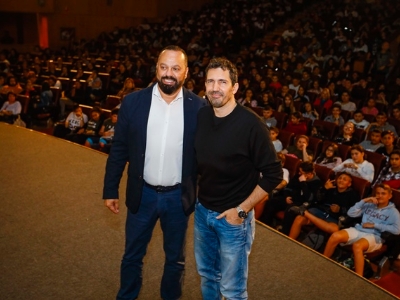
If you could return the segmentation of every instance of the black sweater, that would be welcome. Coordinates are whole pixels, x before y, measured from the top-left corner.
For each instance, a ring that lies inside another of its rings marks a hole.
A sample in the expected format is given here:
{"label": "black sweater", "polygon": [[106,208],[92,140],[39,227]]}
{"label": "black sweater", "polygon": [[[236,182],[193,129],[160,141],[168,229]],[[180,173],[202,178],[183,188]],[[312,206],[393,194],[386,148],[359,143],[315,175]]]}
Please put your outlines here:
{"label": "black sweater", "polygon": [[[342,192],[338,192],[337,188],[333,188],[328,190],[323,187],[320,192],[318,199],[317,207],[329,213],[333,217],[338,218],[341,216],[347,216],[347,212],[349,208],[353,206],[356,202],[360,201],[360,197],[358,193],[351,187],[346,190]],[[339,213],[333,213],[330,209],[330,205],[335,204],[341,207]]]}
{"label": "black sweater", "polygon": [[[267,192],[271,192],[282,180],[282,167],[278,159],[267,128],[254,113],[238,104],[230,114],[222,118],[215,117],[212,106],[202,108],[199,112],[195,146],[198,164],[198,171],[200,175],[198,196],[200,203],[208,209],[219,212],[235,207],[244,201],[251,193],[257,185]],[[262,172],[262,178],[259,177]]]}

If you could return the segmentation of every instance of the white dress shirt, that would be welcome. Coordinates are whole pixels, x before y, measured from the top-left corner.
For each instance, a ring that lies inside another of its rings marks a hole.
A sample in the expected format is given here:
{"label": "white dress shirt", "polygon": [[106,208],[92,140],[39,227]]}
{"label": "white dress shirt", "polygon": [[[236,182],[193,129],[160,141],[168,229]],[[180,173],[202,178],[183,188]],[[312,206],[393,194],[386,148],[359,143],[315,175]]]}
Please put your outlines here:
{"label": "white dress shirt", "polygon": [[182,89],[174,100],[168,104],[162,97],[156,84],[153,88],[152,100],[150,110],[147,127],[147,139],[145,156],[144,179],[149,184],[154,185],[171,186],[181,182],[182,168],[183,139],[184,127],[183,94]]}

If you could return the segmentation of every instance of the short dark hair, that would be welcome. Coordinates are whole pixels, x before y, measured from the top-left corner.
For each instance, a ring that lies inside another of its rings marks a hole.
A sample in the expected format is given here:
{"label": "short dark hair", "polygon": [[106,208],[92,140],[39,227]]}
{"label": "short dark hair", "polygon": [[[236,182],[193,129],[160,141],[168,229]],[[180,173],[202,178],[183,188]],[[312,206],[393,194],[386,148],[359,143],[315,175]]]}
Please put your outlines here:
{"label": "short dark hair", "polygon": [[393,106],[392,110],[396,109],[400,110],[400,104],[397,104]]}
{"label": "short dark hair", "polygon": [[212,58],[210,62],[206,68],[205,72],[207,78],[207,74],[210,69],[215,69],[220,68],[225,71],[228,70],[229,72],[229,76],[231,80],[232,84],[232,86],[236,84],[238,81],[238,73],[237,69],[234,64],[227,59],[218,57],[220,58]]}
{"label": "short dark hair", "polygon": [[279,128],[275,127],[276,126],[272,126],[268,129],[271,131],[276,132],[274,133],[279,134]]}
{"label": "short dark hair", "polygon": [[113,108],[115,109],[111,110],[111,115],[118,115],[119,111],[119,109],[117,108]]}
{"label": "short dark hair", "polygon": [[364,113],[360,110],[355,110],[353,114],[354,117],[354,114],[361,113],[364,117]]}
{"label": "short dark hair", "polygon": [[393,137],[394,139],[395,135],[394,137],[394,132],[390,130],[386,130],[382,132],[381,135],[383,137],[387,135],[389,135]]}
{"label": "short dark hair", "polygon": [[353,180],[353,176],[349,173],[345,171],[341,172],[336,173],[335,179],[336,177],[336,179],[338,178],[342,175],[344,175],[348,176],[351,180],[352,182]]}
{"label": "short dark hair", "polygon": [[301,162],[299,166],[299,168],[301,168],[303,172],[308,173],[313,173],[315,169],[314,167],[314,163],[312,162],[306,161],[308,162]]}
{"label": "short dark hair", "polygon": [[331,112],[334,108],[338,108],[341,112],[342,108],[340,104],[333,104],[332,107]]}
{"label": "short dark hair", "polygon": [[378,134],[382,135],[382,131],[379,129],[377,128],[375,128],[371,130],[371,133],[380,133]]}
{"label": "short dark hair", "polygon": [[396,149],[392,151],[389,156],[390,157],[395,154],[400,156],[400,149]]}

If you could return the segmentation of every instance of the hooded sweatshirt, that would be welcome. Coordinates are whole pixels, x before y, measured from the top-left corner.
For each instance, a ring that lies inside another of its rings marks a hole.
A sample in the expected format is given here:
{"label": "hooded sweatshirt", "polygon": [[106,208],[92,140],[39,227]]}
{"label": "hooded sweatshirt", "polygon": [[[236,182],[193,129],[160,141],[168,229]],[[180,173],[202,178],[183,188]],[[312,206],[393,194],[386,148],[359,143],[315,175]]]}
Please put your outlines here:
{"label": "hooded sweatshirt", "polygon": [[[362,219],[361,224],[356,224],[355,228],[360,231],[373,234],[379,236],[381,235],[381,233],[386,231],[396,235],[400,234],[400,214],[393,203],[391,201],[386,207],[378,208],[376,204],[371,203],[367,203],[361,200],[348,210],[348,215],[351,217],[358,217],[362,215]],[[364,228],[361,226],[365,223],[374,223],[374,228]]]}

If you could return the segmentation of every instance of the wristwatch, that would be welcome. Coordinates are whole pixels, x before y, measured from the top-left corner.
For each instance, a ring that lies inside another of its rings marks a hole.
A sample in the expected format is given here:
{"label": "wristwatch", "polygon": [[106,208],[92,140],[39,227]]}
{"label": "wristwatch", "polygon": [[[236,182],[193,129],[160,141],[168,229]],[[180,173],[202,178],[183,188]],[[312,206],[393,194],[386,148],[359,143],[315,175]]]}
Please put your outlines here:
{"label": "wristwatch", "polygon": [[238,213],[238,217],[242,219],[246,219],[248,215],[248,213],[247,213],[239,206],[237,206],[236,209]]}

